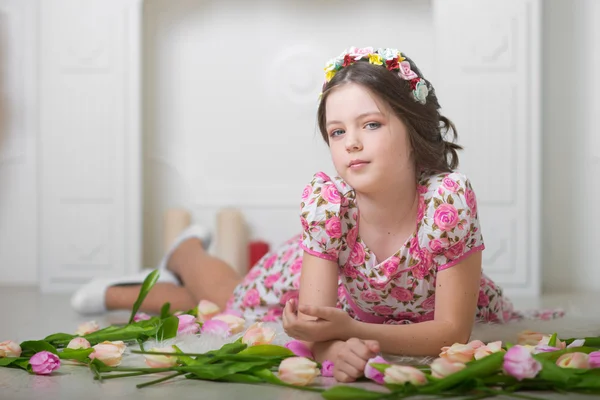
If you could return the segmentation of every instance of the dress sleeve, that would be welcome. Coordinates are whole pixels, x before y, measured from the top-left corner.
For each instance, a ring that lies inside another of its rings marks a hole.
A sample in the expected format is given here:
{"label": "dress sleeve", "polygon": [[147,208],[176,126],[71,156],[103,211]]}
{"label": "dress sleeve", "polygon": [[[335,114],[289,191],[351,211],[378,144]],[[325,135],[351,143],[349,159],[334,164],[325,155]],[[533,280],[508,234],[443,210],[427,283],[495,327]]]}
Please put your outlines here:
{"label": "dress sleeve", "polygon": [[454,266],[475,251],[480,251],[485,248],[479,222],[476,197],[470,182],[466,176],[458,173],[452,173],[441,178],[434,189],[430,198],[426,199],[426,211],[421,228],[420,237],[421,245],[429,250],[432,254],[438,271]]}
{"label": "dress sleeve", "polygon": [[321,258],[338,262],[339,254],[342,245],[343,230],[340,215],[341,206],[343,199],[339,189],[334,181],[322,172],[313,175],[311,182],[306,185],[302,194],[301,210],[300,217],[303,231],[301,245],[304,251]]}

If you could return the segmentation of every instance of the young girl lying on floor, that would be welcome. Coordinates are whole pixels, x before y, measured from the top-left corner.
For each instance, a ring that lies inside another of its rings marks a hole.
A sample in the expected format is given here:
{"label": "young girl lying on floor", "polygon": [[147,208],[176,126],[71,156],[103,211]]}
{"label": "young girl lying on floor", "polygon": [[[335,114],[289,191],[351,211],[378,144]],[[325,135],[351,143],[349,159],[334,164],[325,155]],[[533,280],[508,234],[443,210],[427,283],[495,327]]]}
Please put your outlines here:
{"label": "young girl lying on floor", "polygon": [[[341,381],[351,381],[361,376],[366,361],[380,351],[411,356],[437,355],[442,347],[468,341],[475,320],[502,323],[516,316],[511,304],[496,285],[482,273],[483,238],[478,217],[476,196],[470,181],[464,174],[456,172],[460,147],[444,137],[451,130],[456,137],[454,125],[439,113],[440,105],[430,82],[426,80],[411,59],[394,49],[351,48],[329,62],[318,111],[318,121],[321,133],[329,148],[337,177],[317,172],[302,192],[300,218],[303,232],[262,258],[242,279],[226,263],[206,253],[208,237],[199,227],[192,227],[181,235],[162,263],[161,280],[150,293],[142,309],[148,312],[157,312],[166,300],[176,309],[191,309],[202,299],[242,312],[246,319],[268,321],[282,320],[286,333],[308,343],[319,361],[334,360],[336,378]],[[131,308],[139,289],[139,278],[92,281],[77,292],[72,299],[73,307],[82,313]]]}

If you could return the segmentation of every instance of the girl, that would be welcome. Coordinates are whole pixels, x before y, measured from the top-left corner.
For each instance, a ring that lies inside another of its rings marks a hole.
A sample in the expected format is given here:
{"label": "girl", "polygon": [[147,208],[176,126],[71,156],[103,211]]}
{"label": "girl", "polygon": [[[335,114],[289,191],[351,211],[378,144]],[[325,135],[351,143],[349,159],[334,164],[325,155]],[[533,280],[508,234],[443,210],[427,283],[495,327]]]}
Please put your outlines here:
{"label": "girl", "polygon": [[[484,247],[475,194],[468,178],[457,171],[459,146],[444,137],[451,130],[456,137],[454,125],[439,113],[440,105],[432,87],[410,58],[394,49],[351,48],[328,63],[318,114],[320,131],[329,148],[337,176],[330,177],[319,171],[304,189],[300,205],[302,233],[263,257],[242,280],[225,263],[205,252],[209,235],[190,229],[182,235],[163,261],[162,281],[151,292],[143,306],[146,311],[157,312],[166,300],[176,309],[190,309],[201,299],[210,300],[227,309],[241,311],[246,319],[282,322],[288,335],[307,343],[319,361],[334,360],[336,379],[347,382],[362,376],[366,361],[380,351],[411,356],[438,355],[443,346],[467,342],[475,320],[485,322],[503,322],[516,317],[511,304],[496,285],[482,273],[481,256]],[[73,306],[81,312],[131,308],[140,286],[122,286],[132,281],[93,281],[74,294]]]}

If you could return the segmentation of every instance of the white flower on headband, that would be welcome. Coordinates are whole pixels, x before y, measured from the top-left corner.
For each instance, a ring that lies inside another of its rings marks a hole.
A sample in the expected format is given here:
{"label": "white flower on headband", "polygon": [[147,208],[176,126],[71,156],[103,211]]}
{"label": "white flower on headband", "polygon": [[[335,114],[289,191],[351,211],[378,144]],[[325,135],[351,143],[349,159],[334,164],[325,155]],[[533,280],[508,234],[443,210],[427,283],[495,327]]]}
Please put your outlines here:
{"label": "white flower on headband", "polygon": [[360,48],[352,47],[346,52],[356,60],[360,60],[363,57],[367,57],[372,54],[374,53],[374,51],[372,47]]}
{"label": "white flower on headband", "polygon": [[423,79],[419,78],[415,85],[415,86],[412,92],[415,99],[422,104],[426,104],[426,99],[429,93],[429,90],[427,85],[424,81]]}

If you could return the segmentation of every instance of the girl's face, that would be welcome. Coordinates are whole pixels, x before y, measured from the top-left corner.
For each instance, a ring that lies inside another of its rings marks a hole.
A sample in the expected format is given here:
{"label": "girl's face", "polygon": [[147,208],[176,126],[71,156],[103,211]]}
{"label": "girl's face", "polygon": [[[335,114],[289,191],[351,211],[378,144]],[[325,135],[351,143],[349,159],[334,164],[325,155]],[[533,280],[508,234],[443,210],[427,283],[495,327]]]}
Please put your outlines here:
{"label": "girl's face", "polygon": [[368,194],[389,189],[391,185],[398,185],[415,176],[409,139],[406,126],[392,111],[363,86],[351,83],[336,88],[326,99],[326,128],[329,139],[329,145],[333,163],[338,174],[352,187],[358,192]]}

